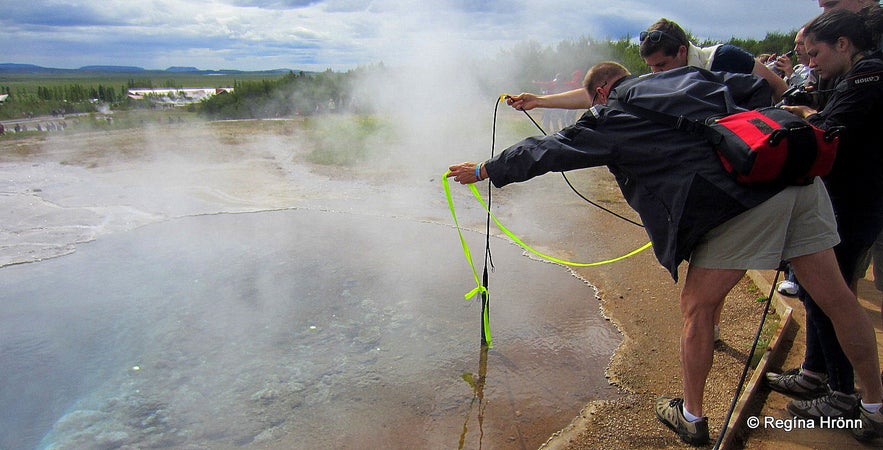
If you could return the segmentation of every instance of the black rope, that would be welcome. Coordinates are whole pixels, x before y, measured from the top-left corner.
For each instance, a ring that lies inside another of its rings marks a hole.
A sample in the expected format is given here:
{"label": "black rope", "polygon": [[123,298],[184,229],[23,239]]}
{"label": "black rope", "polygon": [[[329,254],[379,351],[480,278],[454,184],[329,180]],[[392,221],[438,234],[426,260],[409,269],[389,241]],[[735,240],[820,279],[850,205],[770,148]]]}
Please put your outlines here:
{"label": "black rope", "polygon": [[752,346],[747,359],[735,393],[717,440],[713,448],[715,450],[719,449],[723,441],[727,429],[745,382],[762,332],[765,321],[770,309],[772,296],[774,295],[775,289],[779,276],[782,271],[780,267],[776,272],[765,306]]}
{"label": "black rope", "polygon": [[[494,267],[490,245],[490,230],[492,218],[490,213],[492,200],[492,185],[488,181],[487,206],[488,212],[486,222],[486,236],[485,255],[482,282],[483,289],[480,294],[482,306],[481,335],[481,345],[484,347],[491,345],[486,338],[487,334],[485,327],[485,317],[489,317],[489,301],[488,286],[489,282],[488,267],[490,267],[490,271],[494,271]],[[640,223],[634,221],[606,208],[591,200],[578,191],[568,178],[564,172],[561,173],[566,183],[574,193],[588,203],[622,220],[640,227],[644,226]],[[496,127],[499,105],[502,99],[495,99],[492,129],[491,152],[490,158],[493,158],[495,153]],[[522,110],[525,114],[541,133],[545,135],[546,133],[527,111]]]}
{"label": "black rope", "polygon": [[[481,337],[481,347],[488,347],[490,344],[486,338],[487,334],[484,317],[489,317],[489,294],[488,287],[489,283],[488,266],[493,271],[494,267],[490,245],[491,210],[492,198],[492,185],[488,179],[487,202],[486,233],[485,254],[482,281],[482,285],[485,289],[480,293],[481,299],[481,325],[480,329]],[[491,159],[494,155],[495,149],[496,127],[498,107],[500,102],[497,100],[494,107],[491,146]]]}
{"label": "black rope", "polygon": [[[575,194],[588,203],[622,220],[640,227],[644,227],[641,223],[634,221],[596,203],[585,196],[576,189],[564,172],[560,172],[566,183]],[[524,113],[543,135],[547,135],[543,129],[526,110],[522,110]]]}

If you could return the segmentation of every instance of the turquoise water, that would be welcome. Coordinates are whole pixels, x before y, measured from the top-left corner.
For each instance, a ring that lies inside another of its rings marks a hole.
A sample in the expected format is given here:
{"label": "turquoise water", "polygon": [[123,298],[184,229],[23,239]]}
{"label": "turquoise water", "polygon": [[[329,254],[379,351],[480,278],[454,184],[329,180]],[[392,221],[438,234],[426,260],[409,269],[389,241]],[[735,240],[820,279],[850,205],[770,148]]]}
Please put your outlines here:
{"label": "turquoise water", "polygon": [[[614,396],[603,371],[621,336],[599,314],[594,290],[562,267],[525,258],[521,250],[503,241],[493,240],[495,270],[491,277],[491,321],[495,344],[483,360],[479,347],[480,304],[462,298],[474,286],[454,228],[436,223],[360,214],[301,210],[185,217],[104,236],[63,257],[0,269],[0,417],[0,449],[182,448],[535,448],[570,421],[589,400]],[[483,249],[483,236],[466,232],[473,249]]]}

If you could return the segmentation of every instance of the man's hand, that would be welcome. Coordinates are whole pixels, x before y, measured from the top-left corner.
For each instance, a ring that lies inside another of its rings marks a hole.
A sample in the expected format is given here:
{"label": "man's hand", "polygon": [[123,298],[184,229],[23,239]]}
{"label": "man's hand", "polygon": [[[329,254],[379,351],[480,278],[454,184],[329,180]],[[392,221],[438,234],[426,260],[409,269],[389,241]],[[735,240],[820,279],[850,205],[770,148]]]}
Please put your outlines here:
{"label": "man's hand", "polygon": [[784,73],[786,77],[793,76],[794,72],[793,64],[790,57],[786,54],[777,57],[775,61],[774,67]]}
{"label": "man's hand", "polygon": [[796,106],[782,106],[782,108],[802,118],[805,118],[818,112],[814,109],[804,105],[798,105]]}
{"label": "man's hand", "polygon": [[507,104],[517,110],[530,110],[539,106],[538,96],[530,93],[520,93],[522,94],[507,97],[506,100]]}
{"label": "man's hand", "polygon": [[464,162],[462,163],[456,164],[449,167],[449,172],[447,176],[449,178],[454,178],[455,181],[465,185],[475,183],[482,180],[487,179],[488,175],[485,167],[482,165],[479,170],[480,178],[476,177],[476,168],[480,164],[473,162]]}

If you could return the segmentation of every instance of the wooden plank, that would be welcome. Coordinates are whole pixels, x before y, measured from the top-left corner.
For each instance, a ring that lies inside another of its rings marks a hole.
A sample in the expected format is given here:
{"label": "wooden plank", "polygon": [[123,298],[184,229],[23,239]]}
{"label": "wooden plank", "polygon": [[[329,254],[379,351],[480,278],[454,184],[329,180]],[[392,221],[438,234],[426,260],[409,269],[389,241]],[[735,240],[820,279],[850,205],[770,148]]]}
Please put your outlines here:
{"label": "wooden plank", "polygon": [[[746,407],[764,381],[764,375],[767,371],[770,359],[778,358],[782,347],[782,341],[787,334],[792,324],[792,315],[793,309],[785,304],[778,293],[773,293],[772,305],[780,317],[779,326],[771,338],[769,346],[751,375],[737,402],[736,406],[721,443],[720,449],[728,449],[733,448],[734,439],[741,432],[747,418],[747,412]],[[763,292],[770,292],[772,284],[758,272],[750,271],[749,275],[757,287]]]}

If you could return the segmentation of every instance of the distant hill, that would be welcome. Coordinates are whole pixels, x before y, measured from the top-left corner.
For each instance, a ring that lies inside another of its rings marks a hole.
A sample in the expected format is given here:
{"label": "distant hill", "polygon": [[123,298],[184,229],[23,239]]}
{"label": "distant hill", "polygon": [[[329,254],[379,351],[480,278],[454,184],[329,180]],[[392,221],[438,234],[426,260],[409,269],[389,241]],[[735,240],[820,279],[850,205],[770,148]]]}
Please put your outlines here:
{"label": "distant hill", "polygon": [[146,70],[144,68],[131,66],[122,66],[100,65],[81,66],[78,70],[82,71],[91,72],[105,72],[122,73],[139,72],[143,72]]}
{"label": "distant hill", "polygon": [[0,63],[0,73],[29,74],[39,74],[43,73],[52,74],[70,72],[72,69],[61,69],[47,68],[29,64]]}
{"label": "distant hill", "polygon": [[277,69],[262,71],[218,70],[202,70],[195,67],[179,67],[175,66],[162,70],[150,70],[134,66],[92,65],[81,67],[77,69],[70,69],[50,68],[29,64],[7,63],[0,63],[0,74],[66,74],[87,73],[91,74],[100,73],[111,73],[115,74],[128,73],[134,73],[145,74],[150,72],[155,73],[181,73],[211,75],[221,75],[247,73],[266,73],[270,74],[281,73],[287,73],[293,69]]}

